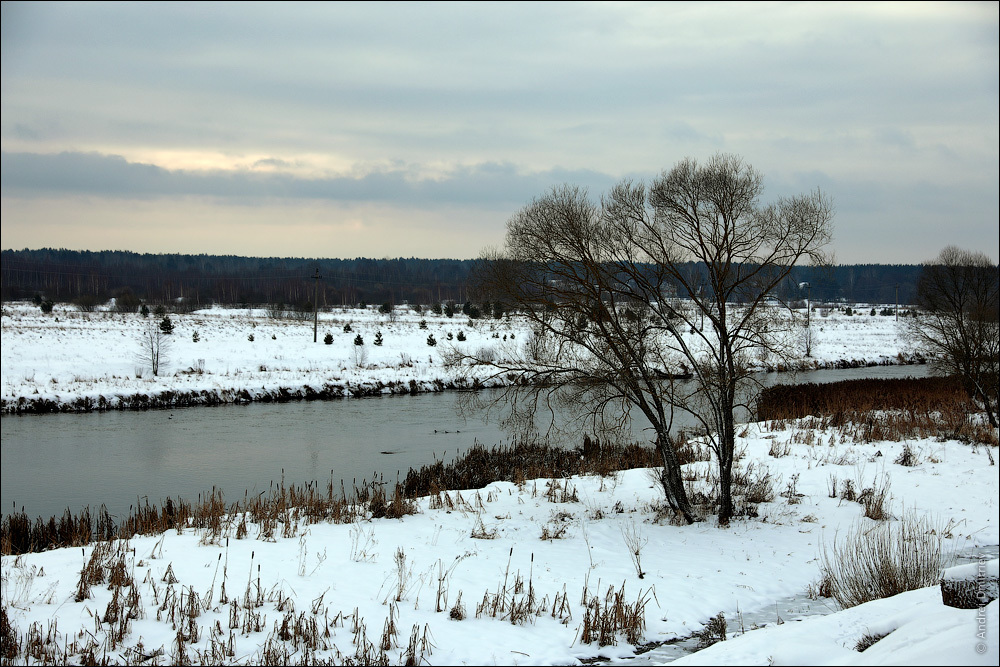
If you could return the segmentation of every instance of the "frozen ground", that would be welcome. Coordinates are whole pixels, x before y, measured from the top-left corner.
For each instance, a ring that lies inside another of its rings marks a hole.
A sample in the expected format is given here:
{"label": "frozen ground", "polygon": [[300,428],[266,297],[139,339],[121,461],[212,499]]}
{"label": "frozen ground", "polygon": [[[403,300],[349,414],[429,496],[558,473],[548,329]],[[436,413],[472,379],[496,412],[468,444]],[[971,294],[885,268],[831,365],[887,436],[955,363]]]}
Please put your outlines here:
{"label": "frozen ground", "polygon": [[[471,320],[458,313],[453,318],[399,306],[393,315],[380,314],[376,309],[340,309],[319,314],[318,342],[313,343],[313,322],[309,320],[274,319],[263,310],[211,309],[169,316],[175,327],[160,371],[156,378],[142,359],[141,332],[161,318],[101,312],[86,313],[59,305],[48,316],[29,303],[3,305],[0,395],[2,411],[111,408],[221,403],[294,397],[430,391],[468,387],[486,378],[487,368],[474,366],[448,367],[442,362],[443,352],[452,345],[475,351],[489,348],[498,360],[518,350],[531,335],[525,322],[517,318]],[[812,355],[801,360],[802,368],[897,363],[912,357],[892,316],[870,316],[868,306],[862,315],[845,316],[842,312],[815,310],[812,319]],[[792,340],[805,351],[800,332]],[[327,332],[333,336],[332,345],[322,343]],[[384,343],[375,346],[375,336],[380,332]],[[354,345],[359,334],[364,345]],[[437,345],[427,345],[432,335]]]}
{"label": "frozen ground", "polygon": [[[93,585],[89,598],[75,601],[80,573],[94,549],[63,549],[2,560],[3,606],[21,634],[35,626],[43,644],[56,652],[93,645],[96,656],[123,663],[172,664],[182,660],[251,664],[315,660],[405,663],[409,652],[422,664],[574,664],[597,655],[617,662],[635,654],[636,644],[619,631],[608,646],[584,641],[585,596],[609,605],[615,593],[644,616],[643,642],[662,642],[694,633],[721,611],[729,621],[730,640],[688,659],[713,664],[997,664],[997,603],[988,606],[982,630],[975,612],[944,608],[936,588],[920,590],[827,616],[738,634],[737,613],[774,608],[776,601],[804,593],[819,582],[821,549],[854,524],[870,525],[858,503],[828,497],[831,475],[863,487],[891,481],[892,513],[930,515],[951,550],[998,543],[998,475],[983,447],[931,440],[909,442],[919,464],[908,468],[894,463],[905,443],[853,444],[831,433],[810,433],[797,427],[772,433],[752,424],[740,434],[741,465],[767,466],[779,495],[761,506],[758,518],[737,520],[726,530],[710,521],[680,527],[656,518],[662,496],[648,470],[631,470],[604,477],[578,477],[557,482],[494,483],[482,489],[454,491],[435,508],[423,497],[416,515],[343,524],[278,525],[269,539],[254,525],[245,539],[236,539],[235,523],[214,536],[195,530],[132,539],[118,548],[136,592],[130,607],[104,583]],[[864,633],[891,633],[863,654],[853,649]],[[123,638],[112,639],[124,613],[135,609]],[[698,478],[708,462],[689,465],[688,476]],[[834,600],[819,598],[809,604],[836,610]],[[639,545],[639,566],[630,558],[630,541]],[[796,494],[780,496],[794,480]]]}

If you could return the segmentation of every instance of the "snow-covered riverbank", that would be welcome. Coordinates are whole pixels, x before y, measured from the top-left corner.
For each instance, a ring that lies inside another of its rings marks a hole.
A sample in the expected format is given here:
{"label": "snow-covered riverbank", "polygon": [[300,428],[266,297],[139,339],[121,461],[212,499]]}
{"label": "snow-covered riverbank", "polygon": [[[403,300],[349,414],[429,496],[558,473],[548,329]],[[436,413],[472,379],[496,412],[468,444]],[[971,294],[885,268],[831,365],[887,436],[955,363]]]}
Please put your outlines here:
{"label": "snow-covered riverbank", "polygon": [[[391,315],[375,309],[339,309],[320,313],[317,342],[313,342],[313,321],[270,318],[265,310],[211,309],[169,316],[174,328],[157,377],[142,358],[141,332],[161,317],[107,312],[81,312],[70,306],[57,306],[50,315],[27,303],[3,305],[0,409],[4,413],[102,410],[324,398],[464,389],[501,384],[504,378],[488,379],[489,369],[477,366],[448,367],[443,361],[444,351],[455,345],[472,351],[487,349],[499,360],[518,351],[531,334],[524,320],[514,316],[499,319],[471,319],[458,313],[451,317],[399,306]],[[826,368],[905,363],[915,359],[892,316],[870,315],[867,307],[863,314],[845,315],[840,311],[814,311],[811,325],[812,337],[811,356],[800,359],[799,368]],[[328,333],[333,341],[328,345],[323,342]]]}
{"label": "snow-covered riverbank", "polygon": [[[741,466],[765,466],[774,479],[775,497],[759,506],[759,514],[721,530],[711,520],[688,526],[672,525],[657,514],[663,496],[647,469],[568,479],[503,483],[418,500],[418,513],[398,519],[363,519],[348,523],[252,525],[243,540],[236,521],[216,532],[189,530],[137,538],[115,545],[103,556],[108,577],[119,561],[128,584],[92,583],[88,595],[78,596],[80,572],[93,556],[93,546],[2,558],[3,606],[20,638],[35,641],[35,655],[76,662],[85,653],[119,664],[208,664],[288,664],[315,661],[403,664],[411,657],[421,664],[572,664],[597,656],[625,658],[634,654],[638,642],[661,642],[695,633],[721,611],[729,621],[730,640],[708,653],[691,656],[717,664],[847,663],[892,664],[923,646],[921,655],[934,664],[997,664],[996,603],[986,608],[985,653],[977,653],[977,612],[944,608],[935,589],[914,592],[819,619],[739,634],[739,613],[774,607],[774,601],[819,587],[821,549],[857,522],[870,526],[859,503],[830,497],[830,479],[851,480],[860,488],[891,480],[892,514],[928,515],[942,531],[948,550],[999,542],[997,469],[982,446],[932,440],[857,444],[800,428],[771,432],[752,426],[740,432]],[[585,627],[597,609],[615,605],[615,596],[644,619],[641,639],[628,640],[626,631],[612,631],[607,646],[586,638]],[[864,653],[854,651],[863,634],[896,631]],[[907,445],[917,454],[914,467],[894,463]],[[835,601],[819,597],[814,604],[836,609]],[[688,466],[692,479],[707,462]],[[793,481],[795,494],[781,495]],[[910,645],[908,654],[889,649]],[[637,544],[639,563],[629,556]]]}

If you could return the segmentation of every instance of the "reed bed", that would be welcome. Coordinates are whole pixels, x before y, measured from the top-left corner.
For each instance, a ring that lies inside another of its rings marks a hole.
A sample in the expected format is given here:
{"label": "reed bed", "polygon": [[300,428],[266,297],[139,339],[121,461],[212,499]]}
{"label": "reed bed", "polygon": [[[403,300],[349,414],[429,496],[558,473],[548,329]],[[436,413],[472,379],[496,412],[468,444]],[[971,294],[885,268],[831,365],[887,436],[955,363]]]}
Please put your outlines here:
{"label": "reed bed", "polygon": [[[336,489],[331,478],[323,490],[315,482],[299,485],[273,484],[269,491],[253,496],[247,494],[238,502],[227,504],[220,489],[201,494],[195,503],[167,498],[162,508],[148,502],[132,508],[126,516],[116,521],[102,505],[95,518],[88,507],[74,516],[68,508],[60,519],[53,517],[46,521],[40,517],[32,521],[23,510],[4,515],[0,521],[0,554],[14,555],[70,546],[82,546],[140,535],[157,535],[169,530],[201,530],[205,543],[214,543],[231,534],[238,539],[248,538],[267,539],[296,536],[298,525],[321,522],[346,523],[369,518],[396,518],[416,512],[415,502],[404,496],[399,482],[391,486],[381,478],[353,484],[351,492],[346,491],[343,482]],[[249,535],[249,527],[253,527],[257,534]]]}
{"label": "reed bed", "polygon": [[[220,488],[201,494],[195,503],[168,497],[161,507],[147,501],[132,507],[126,516],[116,519],[102,505],[95,515],[88,507],[74,515],[68,508],[61,518],[32,519],[21,509],[0,518],[0,553],[7,555],[37,552],[60,547],[79,546],[137,535],[156,535],[168,530],[204,530],[206,542],[214,542],[231,533],[238,538],[255,537],[267,539],[294,536],[298,523],[350,523],[360,518],[398,518],[416,511],[414,498],[438,493],[445,489],[481,488],[495,481],[519,481],[538,478],[562,478],[577,474],[609,474],[615,470],[659,466],[657,450],[637,444],[604,444],[586,437],[581,448],[563,449],[547,445],[522,443],[488,448],[477,444],[450,464],[439,461],[409,472],[403,482],[390,483],[382,479],[352,483],[350,492],[342,482],[336,486],[331,478],[323,488],[316,481],[300,485],[286,485],[283,478],[266,492],[252,496],[246,493],[238,502],[227,503]],[[250,525],[260,534],[248,535]]]}
{"label": "reed bed", "polygon": [[603,443],[586,436],[581,447],[570,449],[535,443],[519,442],[509,445],[499,445],[488,448],[478,443],[449,464],[439,460],[415,470],[411,468],[403,482],[403,489],[406,496],[411,498],[436,494],[445,489],[478,489],[497,481],[522,482],[526,480],[544,478],[554,479],[587,474],[606,475],[618,470],[662,466],[659,454],[654,448],[636,443],[628,444]]}
{"label": "reed bed", "polygon": [[935,437],[997,446],[997,432],[975,416],[981,411],[955,377],[929,377],[925,378],[879,379],[862,379],[823,384],[778,385],[764,389],[758,401],[756,419],[773,423],[794,420],[809,416],[820,418],[815,427],[837,429],[846,437],[859,442],[898,441],[906,439]]}

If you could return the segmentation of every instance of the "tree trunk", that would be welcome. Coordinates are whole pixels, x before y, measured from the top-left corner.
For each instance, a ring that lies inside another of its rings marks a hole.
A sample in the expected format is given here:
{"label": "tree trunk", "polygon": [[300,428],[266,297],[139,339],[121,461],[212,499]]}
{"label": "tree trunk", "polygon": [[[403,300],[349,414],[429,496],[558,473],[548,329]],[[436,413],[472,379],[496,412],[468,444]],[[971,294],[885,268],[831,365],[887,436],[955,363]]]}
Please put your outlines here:
{"label": "tree trunk", "polygon": [[673,441],[669,434],[658,434],[656,443],[663,462],[663,470],[660,478],[667,502],[671,509],[682,516],[686,522],[690,524],[700,520],[695,514],[686,495],[680,470],[680,465],[673,447]]}
{"label": "tree trunk", "polygon": [[734,512],[734,508],[732,496],[732,473],[735,451],[735,431],[733,401],[731,392],[723,408],[724,423],[720,425],[719,442],[719,461],[720,483],[718,521],[720,526],[728,526]]}
{"label": "tree trunk", "polygon": [[732,450],[730,449],[726,457],[727,461],[724,463],[720,461],[720,485],[719,500],[718,521],[720,526],[728,526],[731,519],[734,513],[734,509],[732,497]]}

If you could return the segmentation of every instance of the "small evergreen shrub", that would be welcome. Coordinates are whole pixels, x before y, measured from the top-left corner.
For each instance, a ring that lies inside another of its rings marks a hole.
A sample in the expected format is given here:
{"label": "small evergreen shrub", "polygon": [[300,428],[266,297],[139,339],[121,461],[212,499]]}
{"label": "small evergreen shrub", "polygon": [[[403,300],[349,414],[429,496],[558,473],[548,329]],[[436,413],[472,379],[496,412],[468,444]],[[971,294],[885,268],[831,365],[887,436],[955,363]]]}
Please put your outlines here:
{"label": "small evergreen shrub", "polygon": [[354,345],[359,346],[360,346],[364,345],[364,341],[360,333],[358,333],[355,338],[354,341]]}
{"label": "small evergreen shrub", "polygon": [[159,325],[160,330],[165,334],[168,335],[172,334],[174,329],[174,325],[168,316],[164,316]]}
{"label": "small evergreen shrub", "polygon": [[324,337],[324,344],[328,345],[332,345],[333,341],[333,337],[332,333],[328,332],[327,332]]}
{"label": "small evergreen shrub", "polygon": [[460,331],[457,335],[457,340],[461,342],[466,341],[467,338],[464,332]]}
{"label": "small evergreen shrub", "polygon": [[374,339],[374,345],[377,346],[381,346],[383,343],[383,337],[381,331],[377,331],[377,332]]}
{"label": "small evergreen shrub", "polygon": [[427,321],[422,319],[419,323],[419,328],[422,329],[427,329]]}
{"label": "small evergreen shrub", "polygon": [[352,332],[352,328],[350,324],[351,323],[346,323],[343,328],[343,332],[346,333],[350,333]]}
{"label": "small evergreen shrub", "polygon": [[192,335],[192,341],[197,344],[200,340],[200,336],[199,331],[195,330]]}
{"label": "small evergreen shrub", "polygon": [[437,342],[433,334],[430,334],[427,339],[427,345],[432,347],[437,345]]}

